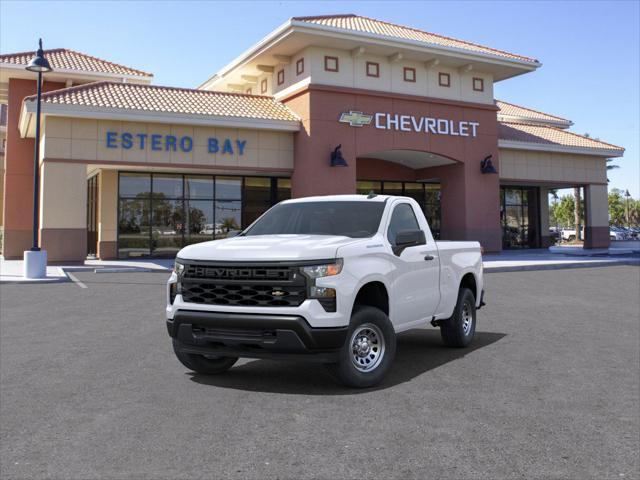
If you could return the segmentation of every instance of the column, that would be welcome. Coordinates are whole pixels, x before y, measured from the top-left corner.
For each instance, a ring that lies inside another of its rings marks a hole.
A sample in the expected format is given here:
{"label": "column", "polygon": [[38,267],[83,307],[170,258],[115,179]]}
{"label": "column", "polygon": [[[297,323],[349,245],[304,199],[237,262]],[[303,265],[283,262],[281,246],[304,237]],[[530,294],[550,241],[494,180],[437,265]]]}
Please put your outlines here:
{"label": "column", "polygon": [[83,164],[46,162],[41,163],[40,231],[41,247],[47,250],[49,262],[83,262],[86,258],[87,251],[86,216],[87,195],[86,190],[86,166]]}
{"label": "column", "polygon": [[585,186],[584,190],[585,202],[585,233],[584,248],[608,248],[610,244],[608,206],[608,193],[606,185],[598,185],[590,184]]}
{"label": "column", "polygon": [[549,189],[545,187],[540,187],[539,192],[539,198],[538,200],[539,204],[540,234],[540,248],[547,248],[552,245],[552,241],[549,228]]}
{"label": "column", "polygon": [[118,188],[118,172],[114,170],[102,170],[99,175],[98,200],[98,257],[102,260],[113,259],[117,259],[117,236]]}

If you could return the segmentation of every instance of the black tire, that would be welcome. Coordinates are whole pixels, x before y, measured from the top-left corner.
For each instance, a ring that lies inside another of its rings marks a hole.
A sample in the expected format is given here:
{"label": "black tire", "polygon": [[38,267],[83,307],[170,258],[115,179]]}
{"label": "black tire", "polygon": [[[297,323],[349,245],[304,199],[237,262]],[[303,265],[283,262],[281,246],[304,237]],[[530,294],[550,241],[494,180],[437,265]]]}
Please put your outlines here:
{"label": "black tire", "polygon": [[[444,344],[451,347],[467,347],[472,341],[475,333],[476,323],[476,316],[475,297],[471,290],[462,287],[459,291],[457,302],[452,317],[442,322],[440,326],[441,330],[441,337]],[[470,314],[471,321],[470,325],[466,324],[464,320],[468,320]]]}
{"label": "black tire", "polygon": [[228,370],[237,362],[238,358],[236,357],[228,357],[208,358],[204,356],[186,353],[180,350],[179,343],[176,339],[173,339],[173,348],[176,356],[181,363],[187,368],[197,373],[210,375],[222,373]]}
{"label": "black tire", "polygon": [[[396,351],[396,335],[393,327],[387,315],[380,309],[368,306],[359,306],[354,309],[351,319],[349,330],[345,343],[340,352],[340,359],[338,363],[327,365],[331,372],[346,386],[358,388],[365,388],[375,386],[382,380],[393,361]],[[354,349],[354,344],[360,345],[362,349],[358,354]],[[355,366],[357,361],[359,367]]]}

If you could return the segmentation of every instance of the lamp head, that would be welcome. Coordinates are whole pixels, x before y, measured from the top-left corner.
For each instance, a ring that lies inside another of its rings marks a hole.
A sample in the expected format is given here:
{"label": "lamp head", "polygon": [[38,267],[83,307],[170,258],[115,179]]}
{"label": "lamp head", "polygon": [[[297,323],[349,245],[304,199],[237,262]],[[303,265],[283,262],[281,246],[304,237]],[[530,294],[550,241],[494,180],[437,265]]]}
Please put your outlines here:
{"label": "lamp head", "polygon": [[498,173],[494,166],[492,164],[492,160],[491,162],[492,155],[488,155],[488,156],[484,158],[481,162],[480,166],[482,175],[483,174],[496,174]]}
{"label": "lamp head", "polygon": [[340,148],[341,150],[341,144],[339,144],[334,150],[331,154],[330,159],[330,166],[333,167],[347,167],[348,165],[346,161],[343,157]]}
{"label": "lamp head", "polygon": [[43,73],[49,72],[53,70],[45,56],[42,47],[42,41],[43,40],[39,39],[39,47],[34,57],[30,61],[26,68],[26,70],[34,72]]}

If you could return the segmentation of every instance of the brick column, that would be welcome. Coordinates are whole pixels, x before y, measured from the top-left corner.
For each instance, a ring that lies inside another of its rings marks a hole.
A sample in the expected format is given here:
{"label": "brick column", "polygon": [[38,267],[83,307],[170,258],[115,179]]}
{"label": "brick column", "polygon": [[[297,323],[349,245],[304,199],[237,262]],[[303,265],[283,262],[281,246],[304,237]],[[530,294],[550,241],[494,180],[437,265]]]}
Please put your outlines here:
{"label": "brick column", "polygon": [[[21,138],[18,126],[23,98],[36,93],[37,87],[35,80],[19,79],[10,78],[9,82],[8,97],[7,132],[5,158],[4,197],[3,213],[4,227],[3,254],[6,259],[19,259],[23,257],[23,251],[31,248],[32,244],[33,186],[33,172],[34,138]],[[64,88],[65,83],[43,82],[43,92]]]}

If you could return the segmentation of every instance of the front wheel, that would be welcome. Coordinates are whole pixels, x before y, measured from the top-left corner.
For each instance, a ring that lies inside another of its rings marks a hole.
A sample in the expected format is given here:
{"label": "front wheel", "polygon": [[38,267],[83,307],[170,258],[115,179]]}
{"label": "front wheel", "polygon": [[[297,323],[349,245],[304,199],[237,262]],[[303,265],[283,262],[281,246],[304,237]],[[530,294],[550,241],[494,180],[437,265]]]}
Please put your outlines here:
{"label": "front wheel", "polygon": [[475,333],[476,323],[476,318],[475,297],[471,290],[462,287],[459,292],[456,306],[452,317],[444,321],[441,325],[441,337],[445,345],[453,347],[467,347],[473,339]]}
{"label": "front wheel", "polygon": [[229,369],[237,362],[238,358],[236,357],[206,357],[202,355],[198,355],[186,353],[180,350],[179,343],[176,339],[173,339],[173,346],[174,352],[179,361],[187,368],[197,373],[204,374],[219,374]]}
{"label": "front wheel", "polygon": [[394,359],[396,350],[396,336],[393,327],[386,314],[378,308],[367,306],[362,306],[355,309],[351,319],[349,331],[346,341],[340,352],[339,362],[328,366],[341,382],[350,387],[363,388],[375,386],[382,380]]}

